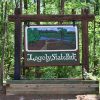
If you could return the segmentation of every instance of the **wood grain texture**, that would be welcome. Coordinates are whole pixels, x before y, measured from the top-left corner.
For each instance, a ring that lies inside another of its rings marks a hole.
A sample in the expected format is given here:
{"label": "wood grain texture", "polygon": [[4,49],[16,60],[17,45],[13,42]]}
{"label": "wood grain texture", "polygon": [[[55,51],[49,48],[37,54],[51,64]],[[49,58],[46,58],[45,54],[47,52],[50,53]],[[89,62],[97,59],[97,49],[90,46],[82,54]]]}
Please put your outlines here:
{"label": "wood grain texture", "polygon": [[[70,21],[74,20],[79,21],[85,20],[92,21],[93,20],[95,16],[91,14],[92,15],[20,15],[19,18],[21,22],[27,21],[36,22],[40,22],[38,21],[43,22],[47,22],[52,21],[50,22],[55,21]],[[8,20],[14,22],[16,20],[17,16],[15,15],[9,15],[8,18]]]}
{"label": "wood grain texture", "polygon": [[98,81],[88,80],[74,79],[68,79],[64,78],[62,79],[43,79],[29,80],[7,80],[7,84],[99,84],[99,82]]}
{"label": "wood grain texture", "polygon": [[[26,83],[25,81],[23,85],[22,82],[18,82],[16,85],[16,82],[13,82],[12,85],[9,81],[9,85],[6,88],[6,92],[12,94],[94,94],[94,93],[98,94],[99,92],[99,85],[97,81],[85,80],[87,81],[83,80],[75,80],[75,83],[73,79],[72,81],[70,80],[64,80],[67,82],[63,83],[65,81],[59,80],[58,83],[56,79],[56,81],[52,81],[53,80],[46,81],[45,80],[39,81],[38,79],[37,83],[33,83],[37,81],[33,81],[32,83],[32,81],[28,83],[28,79]],[[50,81],[52,82],[50,84]],[[63,82],[60,82],[61,81]]]}

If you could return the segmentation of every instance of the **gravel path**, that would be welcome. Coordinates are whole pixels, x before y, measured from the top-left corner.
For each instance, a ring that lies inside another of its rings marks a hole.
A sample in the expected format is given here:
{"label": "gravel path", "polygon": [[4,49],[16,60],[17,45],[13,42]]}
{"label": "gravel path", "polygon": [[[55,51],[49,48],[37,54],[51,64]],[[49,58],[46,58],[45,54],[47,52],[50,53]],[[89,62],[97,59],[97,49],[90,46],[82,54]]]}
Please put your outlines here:
{"label": "gravel path", "polygon": [[0,100],[100,100],[100,96],[94,95],[59,95],[61,96],[57,95],[53,96],[54,95],[18,95],[14,96],[16,95],[10,96],[1,95],[0,98]]}

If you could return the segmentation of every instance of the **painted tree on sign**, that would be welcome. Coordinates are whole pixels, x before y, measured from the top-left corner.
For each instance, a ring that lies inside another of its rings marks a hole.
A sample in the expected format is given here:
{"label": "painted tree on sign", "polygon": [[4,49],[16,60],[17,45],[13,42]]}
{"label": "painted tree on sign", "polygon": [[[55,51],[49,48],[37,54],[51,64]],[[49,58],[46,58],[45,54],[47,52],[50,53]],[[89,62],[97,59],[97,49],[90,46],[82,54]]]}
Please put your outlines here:
{"label": "painted tree on sign", "polygon": [[28,28],[27,32],[28,34],[27,33],[28,38],[28,42],[31,43],[36,41],[40,39],[40,35],[38,29],[36,28],[35,27],[33,31],[31,28]]}

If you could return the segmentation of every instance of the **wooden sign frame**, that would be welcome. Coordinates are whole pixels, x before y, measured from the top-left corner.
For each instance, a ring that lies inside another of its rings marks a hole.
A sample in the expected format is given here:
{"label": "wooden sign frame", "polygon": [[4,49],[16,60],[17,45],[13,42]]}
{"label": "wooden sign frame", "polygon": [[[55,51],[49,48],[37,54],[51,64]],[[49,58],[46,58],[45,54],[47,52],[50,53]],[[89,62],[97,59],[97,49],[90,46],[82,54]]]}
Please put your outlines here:
{"label": "wooden sign frame", "polygon": [[[71,25],[31,25],[29,26],[25,26],[25,51],[30,52],[47,52],[45,51],[51,52],[58,51],[56,52],[61,51],[77,51],[78,49],[78,43],[79,45],[78,40],[79,42],[78,37],[78,28],[75,24],[75,26]],[[36,41],[37,43],[38,41],[42,42],[43,41],[50,41],[51,45],[54,41],[55,44],[56,41],[60,42],[65,41],[66,43],[65,48],[62,48],[60,44],[60,46],[57,50],[56,47],[57,45],[50,49],[50,50],[43,48],[45,49],[41,49],[42,47],[40,49],[35,47],[38,45],[35,45]],[[28,44],[29,46],[28,40],[29,42],[29,38],[32,45],[34,44],[34,46],[32,49],[32,46],[29,50]],[[67,42],[70,43],[69,45],[71,47],[68,47]],[[42,31],[43,33],[41,33]],[[41,35],[43,34],[43,36]],[[49,34],[49,38],[48,36]],[[58,35],[58,39],[57,37]],[[74,44],[70,44],[72,43]],[[35,43],[32,43],[33,42]],[[76,46],[73,46],[74,45]]]}
{"label": "wooden sign frame", "polygon": [[[25,29],[25,57],[24,55],[25,60],[24,62],[25,66],[57,66],[61,66],[68,65],[72,66],[75,65],[79,65],[79,57],[78,40],[78,31],[77,26],[69,25],[42,25],[36,26],[32,25],[34,26],[26,26]],[[63,35],[65,36],[62,36]]]}
{"label": "wooden sign frame", "polygon": [[[14,72],[14,78],[15,80],[19,80],[20,79],[21,67],[21,43],[22,39],[20,38],[22,38],[21,34],[22,22],[30,21],[31,22],[46,22],[55,21],[53,22],[57,21],[59,22],[66,21],[81,21],[82,29],[82,68],[86,70],[88,73],[89,71],[89,57],[88,42],[88,22],[94,20],[95,16],[93,14],[89,14],[89,11],[87,9],[83,9],[82,12],[82,14],[80,15],[73,14],[69,15],[40,15],[39,13],[36,15],[23,15],[21,14],[21,10],[20,8],[16,8],[15,10],[15,14],[13,15],[9,15],[8,17],[9,21],[14,22],[15,22],[15,62],[14,69],[15,67]],[[41,8],[39,6],[39,5],[39,3],[37,7]]]}

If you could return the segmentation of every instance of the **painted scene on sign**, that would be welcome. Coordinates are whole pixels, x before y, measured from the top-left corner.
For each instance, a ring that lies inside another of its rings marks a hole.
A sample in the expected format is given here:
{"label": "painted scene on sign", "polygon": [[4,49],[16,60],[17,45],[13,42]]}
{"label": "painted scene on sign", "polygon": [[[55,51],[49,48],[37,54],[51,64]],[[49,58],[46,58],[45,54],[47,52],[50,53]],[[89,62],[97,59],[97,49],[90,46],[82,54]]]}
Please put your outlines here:
{"label": "painted scene on sign", "polygon": [[73,26],[31,26],[27,28],[27,33],[26,31],[27,35],[26,34],[27,38],[27,49],[30,50],[76,50],[77,48],[76,49],[77,45],[76,47],[77,41],[77,27]]}

